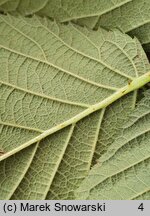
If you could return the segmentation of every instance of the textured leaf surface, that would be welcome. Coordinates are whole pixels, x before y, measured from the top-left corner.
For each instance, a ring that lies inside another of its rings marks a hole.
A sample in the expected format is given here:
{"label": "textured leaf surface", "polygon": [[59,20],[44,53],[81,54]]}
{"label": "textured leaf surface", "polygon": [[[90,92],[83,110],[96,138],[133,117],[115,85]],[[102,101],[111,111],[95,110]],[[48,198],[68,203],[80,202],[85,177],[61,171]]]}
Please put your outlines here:
{"label": "textured leaf surface", "polygon": [[[103,101],[112,95],[135,78],[144,74],[149,70],[149,64],[143,51],[138,41],[123,34],[118,31],[110,32],[100,29],[96,31],[87,30],[70,24],[65,26],[56,24],[45,19],[40,19],[36,17],[30,19],[26,18],[6,16],[0,16],[0,63],[1,67],[0,74],[1,85],[0,118],[1,124],[0,149],[4,151],[4,155],[1,156],[0,169],[0,199],[74,199],[74,191],[85,177],[88,173],[91,166],[101,154],[103,154],[111,144],[119,127],[130,111],[135,105],[137,98],[137,91],[123,97],[107,108],[92,113],[76,123],[74,120],[68,127],[63,128],[63,124],[67,121],[86,110],[92,105]],[[50,129],[59,126],[59,131],[55,130],[55,133],[50,135],[45,132]],[[43,134],[42,140],[36,139],[36,137]],[[29,142],[34,145],[24,148]]]}
{"label": "textured leaf surface", "polygon": [[148,51],[150,51],[148,48],[150,45],[150,1],[148,0],[133,0],[127,4],[100,17],[98,22],[97,25],[104,26],[108,28],[115,27],[119,28],[120,29],[125,32],[128,32],[130,35],[135,36],[138,38]]}
{"label": "textured leaf surface", "polygon": [[88,0],[84,1],[82,0],[78,1],[68,0],[36,0],[38,1],[31,0],[27,1],[21,0],[0,0],[0,9],[3,11],[14,12],[18,12],[24,15],[29,15],[35,13],[40,15],[47,16],[54,18],[62,22],[66,21],[75,20],[78,24],[85,25],[91,28],[99,26],[103,26],[108,28],[112,28],[117,27],[123,31],[135,36],[139,39],[147,50],[149,50],[150,38],[150,0],[120,0],[110,1],[98,0],[92,1]]}
{"label": "textured leaf surface", "polygon": [[22,0],[0,0],[1,9],[11,12],[12,11],[17,11],[23,13],[21,14],[29,15],[35,13],[40,13],[38,14],[49,16],[58,19],[63,22],[88,16],[100,15],[104,13],[114,9],[131,1],[132,0],[115,0],[114,2],[101,0],[101,1],[97,0],[93,2],[89,0],[83,1],[81,0],[76,2],[72,0],[71,1],[65,0],[61,1],[59,0],[53,1],[55,0],[36,0],[38,1],[30,0],[26,1]]}
{"label": "textured leaf surface", "polygon": [[115,199],[150,199],[149,193],[150,187],[150,134],[150,90],[144,99],[140,102],[135,110],[124,123],[120,132],[116,138],[116,140],[108,150],[108,152],[102,156],[97,165],[91,169],[90,173],[82,183],[77,192],[77,199]]}

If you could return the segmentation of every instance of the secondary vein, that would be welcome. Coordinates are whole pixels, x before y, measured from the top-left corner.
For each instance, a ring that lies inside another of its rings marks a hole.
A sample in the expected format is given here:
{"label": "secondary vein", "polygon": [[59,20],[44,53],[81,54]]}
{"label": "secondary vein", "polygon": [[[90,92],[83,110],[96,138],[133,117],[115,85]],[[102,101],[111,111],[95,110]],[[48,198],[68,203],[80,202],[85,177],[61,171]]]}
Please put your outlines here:
{"label": "secondary vein", "polygon": [[1,161],[16,153],[29,146],[36,142],[37,142],[54,133],[72,124],[74,124],[85,117],[94,112],[98,110],[106,107],[115,101],[128,93],[133,91],[141,87],[149,82],[150,82],[150,72],[149,72],[145,74],[137,78],[136,78],[129,84],[120,89],[116,92],[107,98],[100,102],[96,104],[91,106],[85,110],[73,117],[60,124],[49,129],[45,131],[41,134],[30,140],[20,146],[5,154],[0,157],[0,161]]}

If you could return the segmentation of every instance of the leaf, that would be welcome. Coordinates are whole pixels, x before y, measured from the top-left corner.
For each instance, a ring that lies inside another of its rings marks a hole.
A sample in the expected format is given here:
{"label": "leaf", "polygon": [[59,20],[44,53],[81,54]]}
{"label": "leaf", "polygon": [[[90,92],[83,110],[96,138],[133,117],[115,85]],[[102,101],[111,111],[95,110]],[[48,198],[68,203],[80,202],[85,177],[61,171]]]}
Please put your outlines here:
{"label": "leaf", "polygon": [[1,0],[1,10],[7,12],[11,12],[15,13],[18,12],[24,15],[30,15],[36,13],[43,16],[47,16],[58,20],[62,22],[74,20],[81,25],[85,25],[91,28],[102,26],[110,29],[116,27],[129,34],[137,37],[149,52],[150,36],[150,0],[117,0],[113,1],[95,0],[94,2],[89,0],[83,1],[63,0],[62,2],[58,0],[41,0],[37,0],[36,2],[32,0],[28,1],[21,0],[17,0],[7,1]]}
{"label": "leaf", "polygon": [[71,1],[65,0],[62,2],[58,1],[60,0],[53,1],[55,0],[37,0],[36,2],[32,0],[28,1],[18,0],[0,0],[1,9],[5,11],[9,11],[9,12],[13,11],[17,11],[25,15],[29,15],[31,14],[38,13],[41,15],[53,17],[63,22],[65,21],[69,21],[73,19],[77,19],[83,17],[89,16],[100,15],[104,13],[104,11],[107,12],[127,3],[131,1],[132,0],[119,0],[114,3],[110,1],[106,3],[104,0],[100,2],[99,0],[92,2],[90,0],[84,1],[86,2],[80,1],[76,2],[72,0]]}
{"label": "leaf", "polygon": [[[136,36],[141,42],[147,50],[148,51],[149,50],[148,48],[150,45],[150,1],[148,0],[142,0],[144,1],[138,0],[139,1],[135,0],[132,1],[120,9],[123,9],[119,11],[118,9],[115,11],[113,15],[114,19],[112,19],[112,14],[110,13],[106,15],[106,18],[104,17],[103,16],[99,23],[102,27],[104,25],[109,28],[110,24],[112,27],[118,27],[118,28],[132,36]],[[117,22],[115,18],[116,17],[117,17],[118,15]],[[119,12],[120,16],[118,14]],[[122,13],[123,15],[123,16],[121,15]],[[106,20],[105,19],[107,19],[107,23]],[[105,25],[106,22],[107,24]],[[111,24],[110,23],[111,20]]]}
{"label": "leaf", "polygon": [[[142,86],[150,80],[149,71],[149,64],[143,51],[137,39],[132,39],[118,31],[108,32],[102,29],[95,31],[81,28],[71,24],[67,25],[61,25],[46,19],[41,19],[37,17],[29,18],[6,16],[0,16],[0,59],[1,69],[0,73],[1,87],[0,117],[1,125],[0,149],[3,149],[5,153],[0,157],[0,199],[74,199],[74,191],[89,172],[91,166],[100,155],[107,150],[115,136],[117,129],[107,129],[108,124],[112,124],[118,127],[133,107],[134,109],[137,99],[137,90],[125,96],[124,95]],[[95,151],[106,140],[107,144],[101,153]],[[106,133],[110,131],[113,136],[107,140]]]}
{"label": "leaf", "polygon": [[127,118],[122,127],[122,128],[116,137],[116,140],[108,150],[108,152],[101,157],[97,165],[93,167],[86,178],[82,183],[77,191],[77,199],[94,199],[108,200],[118,199],[116,200],[124,199],[122,200],[131,199],[149,199],[150,181],[150,147],[149,143],[150,137],[150,90],[146,95],[146,96],[138,105],[134,112]]}
{"label": "leaf", "polygon": [[17,7],[19,3],[19,0],[0,0],[0,11],[2,11],[3,12],[8,10],[8,7],[10,11],[16,10]]}
{"label": "leaf", "polygon": [[[150,1],[148,0],[133,0],[119,7],[101,15],[92,18],[93,20],[93,25],[89,26],[90,21],[91,17],[78,20],[77,19],[78,24],[85,25],[94,28],[101,26],[110,29],[114,28],[118,28],[124,32],[125,32],[134,37],[135,36],[140,40],[146,50],[149,51],[150,41]],[[95,22],[94,24],[94,20],[95,18]]]}

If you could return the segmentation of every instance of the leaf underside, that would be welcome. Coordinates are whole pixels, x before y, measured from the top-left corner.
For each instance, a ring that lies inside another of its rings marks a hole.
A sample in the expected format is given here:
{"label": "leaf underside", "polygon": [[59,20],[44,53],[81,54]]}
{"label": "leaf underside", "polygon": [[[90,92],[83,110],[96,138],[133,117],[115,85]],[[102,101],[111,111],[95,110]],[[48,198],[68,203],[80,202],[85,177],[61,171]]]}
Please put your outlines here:
{"label": "leaf underside", "polygon": [[150,147],[149,143],[150,139],[150,90],[146,95],[144,99],[139,102],[136,108],[132,113],[126,120],[123,125],[120,132],[116,137],[116,139],[112,145],[108,150],[101,158],[98,162],[98,164],[93,167],[89,174],[86,178],[82,183],[76,193],[77,199],[101,199],[99,200],[116,199],[130,200],[133,199],[150,199]]}
{"label": "leaf underside", "polygon": [[74,191],[88,174],[90,169],[96,162],[109,149],[116,138],[117,133],[130,112],[136,106],[138,95],[137,90],[119,99],[108,107],[92,113],[83,119],[36,142],[32,145],[24,149],[20,149],[23,144],[43,133],[47,130],[64,122],[82,112],[92,105],[104,100],[135,78],[144,74],[149,70],[149,63],[141,46],[137,39],[133,39],[117,30],[111,32],[101,29],[94,31],[79,27],[73,24],[63,25],[44,19],[36,17],[30,18],[6,16],[0,15],[0,63],[1,67],[0,74],[1,91],[0,102],[0,129],[1,133],[0,140],[0,149],[4,150],[4,155],[17,149],[18,151],[0,162],[0,199],[75,199]]}
{"label": "leaf underside", "polygon": [[147,51],[149,51],[150,41],[150,0],[121,0],[109,1],[101,0],[89,1],[91,0],[81,1],[65,0],[61,1],[57,0],[38,0],[36,1],[32,0],[28,1],[20,0],[0,0],[0,10],[6,12],[10,12],[15,15],[18,12],[24,15],[28,15],[37,14],[43,16],[47,16],[51,18],[55,18],[61,22],[70,21],[74,21],[81,25],[85,25],[91,28],[97,28],[98,26],[102,26],[108,28],[118,28],[123,31],[127,32],[131,35],[136,36],[141,42],[144,46]]}

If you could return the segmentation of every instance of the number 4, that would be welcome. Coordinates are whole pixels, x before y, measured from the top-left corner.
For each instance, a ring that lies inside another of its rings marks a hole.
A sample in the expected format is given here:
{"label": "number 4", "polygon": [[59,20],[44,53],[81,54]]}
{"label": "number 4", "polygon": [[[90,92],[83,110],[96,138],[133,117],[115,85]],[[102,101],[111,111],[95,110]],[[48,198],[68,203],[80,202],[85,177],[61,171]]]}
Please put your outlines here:
{"label": "number 4", "polygon": [[144,210],[143,203],[141,203],[138,208],[139,210],[143,211]]}

